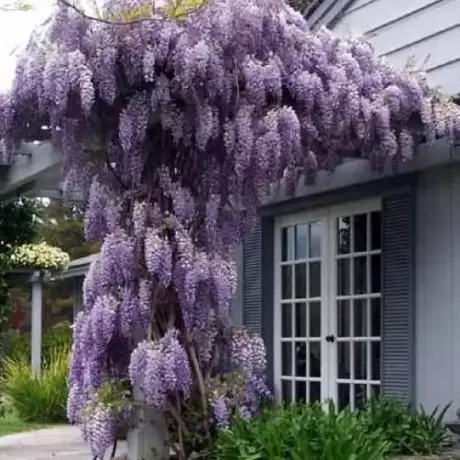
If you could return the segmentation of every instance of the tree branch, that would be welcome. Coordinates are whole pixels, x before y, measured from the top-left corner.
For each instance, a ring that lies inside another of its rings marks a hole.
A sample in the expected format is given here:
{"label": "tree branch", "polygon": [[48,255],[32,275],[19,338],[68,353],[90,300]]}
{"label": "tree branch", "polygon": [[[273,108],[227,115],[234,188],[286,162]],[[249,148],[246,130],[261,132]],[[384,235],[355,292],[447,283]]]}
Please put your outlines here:
{"label": "tree branch", "polygon": [[115,457],[117,449],[118,440],[115,440],[111,454],[110,459],[115,459]]}
{"label": "tree branch", "polygon": [[188,348],[193,367],[198,381],[198,386],[200,391],[201,401],[203,412],[204,417],[203,419],[204,425],[206,429],[208,440],[210,440],[210,434],[208,426],[208,406],[206,398],[206,391],[205,384],[204,380],[194,346],[191,343]]}
{"label": "tree branch", "polygon": [[[130,25],[137,24],[149,21],[170,21],[171,19],[166,16],[160,18],[150,17],[143,17],[130,20],[122,21],[112,20],[99,17],[87,14],[75,5],[67,0],[57,0],[58,2],[69,8],[73,10],[83,17],[88,20],[93,21],[104,23],[110,25],[120,25],[125,26]],[[192,12],[194,12],[206,3],[206,0],[204,0],[203,3],[196,8],[192,10],[186,10],[181,14],[174,15],[172,19],[176,20],[181,19]],[[154,6],[152,6],[152,13],[154,13]]]}
{"label": "tree branch", "polygon": [[95,16],[89,15],[76,6],[70,2],[66,0],[56,0],[60,3],[76,12],[87,20],[99,22],[111,25],[130,25],[138,23],[143,23],[141,22],[160,20],[153,18],[137,18],[132,20],[126,21],[116,21],[110,20]]}

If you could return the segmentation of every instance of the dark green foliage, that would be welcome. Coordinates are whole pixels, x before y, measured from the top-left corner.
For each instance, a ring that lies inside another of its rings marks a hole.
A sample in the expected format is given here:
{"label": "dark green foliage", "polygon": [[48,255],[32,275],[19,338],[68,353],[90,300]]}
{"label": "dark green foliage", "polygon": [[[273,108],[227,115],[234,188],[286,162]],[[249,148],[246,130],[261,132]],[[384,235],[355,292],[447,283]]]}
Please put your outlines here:
{"label": "dark green foliage", "polygon": [[285,407],[275,407],[265,410],[260,417],[252,420],[234,419],[230,429],[220,431],[217,438],[215,458],[220,460],[381,460],[396,455],[432,455],[441,453],[448,439],[448,431],[442,421],[448,406],[442,410],[436,409],[431,413],[427,413],[422,409],[416,412],[400,401],[384,398],[372,399],[362,411],[352,412],[348,410],[337,412],[332,403],[325,411],[322,405],[293,405]]}
{"label": "dark green foliage", "polygon": [[[69,254],[71,260],[87,256],[99,252],[99,243],[89,242],[85,240],[83,219],[84,213],[82,205],[57,201],[52,201],[44,207],[40,214],[40,223],[37,235],[37,240],[44,241],[53,246],[58,247]],[[72,321],[74,296],[73,285],[74,279],[69,279],[43,284],[43,307],[44,311],[43,326],[45,330],[56,322],[66,319]]]}
{"label": "dark green foliage", "polygon": [[[43,361],[49,361],[50,357],[56,348],[69,348],[72,340],[72,332],[69,322],[62,322],[47,330],[43,333],[42,340],[42,357]],[[31,353],[31,343],[30,334],[11,331],[8,338],[8,343],[6,346],[6,356],[11,359],[16,361],[22,359],[26,360],[30,359]]]}
{"label": "dark green foliage", "polygon": [[35,200],[23,198],[0,206],[0,255],[10,252],[11,248],[33,241],[36,235],[37,227],[36,213],[38,208]]}
{"label": "dark green foliage", "polygon": [[9,317],[11,312],[10,305],[8,301],[8,286],[5,280],[5,275],[10,267],[9,257],[13,248],[23,244],[32,242],[36,235],[37,231],[37,224],[36,213],[38,208],[35,200],[23,198],[6,204],[0,205],[0,332],[7,330]]}
{"label": "dark green foliage", "polygon": [[379,430],[369,433],[366,429],[366,418],[360,414],[347,411],[337,412],[331,403],[326,411],[319,405],[293,405],[285,408],[279,407],[266,410],[259,418],[248,421],[241,419],[235,419],[230,430],[221,430],[218,436],[216,451],[216,458],[220,460],[375,460],[385,459],[391,447]]}
{"label": "dark green foliage", "polygon": [[407,455],[417,454],[422,455],[431,455],[440,453],[448,440],[448,430],[443,421],[444,416],[450,405],[446,406],[442,410],[438,407],[431,413],[426,413],[422,407],[418,412],[412,409],[400,401],[387,398],[378,398],[370,401],[366,409],[368,421],[368,430],[381,429],[390,443],[394,454]]}
{"label": "dark green foliage", "polygon": [[50,245],[58,247],[69,254],[71,260],[93,254],[99,250],[99,244],[92,242],[88,242],[85,238],[83,221],[84,215],[84,210],[82,205],[60,201],[52,201],[42,208],[40,215],[40,222],[37,235],[39,241],[45,241]]}

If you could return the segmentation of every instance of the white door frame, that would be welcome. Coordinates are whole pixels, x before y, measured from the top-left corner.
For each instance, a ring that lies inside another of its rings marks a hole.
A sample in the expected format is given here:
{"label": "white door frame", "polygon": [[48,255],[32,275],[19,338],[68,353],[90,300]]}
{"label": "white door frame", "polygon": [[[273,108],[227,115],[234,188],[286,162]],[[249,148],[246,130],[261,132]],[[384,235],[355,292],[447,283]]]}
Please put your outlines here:
{"label": "white door frame", "polygon": [[[336,241],[335,222],[338,217],[372,212],[381,210],[381,198],[372,198],[316,210],[279,217],[275,219],[274,238],[274,338],[273,344],[274,362],[274,386],[276,400],[280,400],[282,392],[281,383],[281,346],[282,340],[281,333],[282,321],[281,302],[281,231],[283,227],[321,220],[323,228],[321,236],[321,306],[321,389],[323,400],[332,399],[337,402],[336,388],[337,374],[337,341],[332,343],[326,342],[325,338],[328,334],[337,337],[336,279]],[[295,375],[294,369],[295,361],[294,345],[292,345],[292,369],[291,376]],[[295,377],[291,377],[292,381],[303,380]],[[367,357],[369,366],[370,356]]]}
{"label": "white door frame", "polygon": [[[282,322],[281,301],[281,230],[283,227],[316,221],[320,221],[324,227],[327,222],[328,210],[326,209],[300,214],[285,216],[278,218],[275,223],[274,254],[274,347],[274,357],[275,397],[280,401],[282,392],[281,385],[282,366],[281,357],[281,346],[282,342],[281,333]],[[325,255],[324,248],[327,243],[327,234],[323,230],[321,234],[321,254],[319,259],[321,263],[321,335],[320,342],[321,364],[321,376],[320,380],[322,393],[325,395],[327,383],[327,368],[324,357],[328,350],[325,341],[321,339],[327,332],[327,327],[328,321],[323,320],[324,312],[328,310],[323,306],[328,302],[325,296],[328,293],[326,264],[324,262]],[[293,377],[294,375],[295,354],[293,349],[292,354],[292,364],[291,381],[301,380],[305,381],[308,379],[298,379]]]}
{"label": "white door frame", "polygon": [[[329,398],[336,402],[338,401],[337,384],[341,382],[338,376],[338,347],[339,341],[350,343],[361,340],[351,339],[339,339],[337,327],[338,323],[337,292],[337,238],[335,224],[337,218],[354,215],[381,211],[381,199],[371,199],[353,203],[348,203],[343,206],[337,206],[329,208],[329,261],[328,259],[330,287],[329,288],[329,308],[330,312],[329,317],[330,321],[329,325],[330,331],[329,333],[336,337],[335,341],[331,344],[329,352],[330,365],[329,384]],[[366,361],[366,369],[371,369],[371,354],[367,352]],[[354,284],[354,272],[352,266],[350,268],[350,284],[352,288]],[[366,280],[369,289],[370,277],[370,266],[367,262],[367,269]],[[350,348],[351,369],[354,369],[354,356],[353,349]],[[366,316],[368,335],[370,327],[369,320],[369,308],[366,307]],[[371,294],[364,294],[361,298],[366,300],[375,296]],[[367,237],[370,238],[370,223],[368,219],[367,224]],[[353,329],[353,312],[350,315],[350,328]],[[356,382],[357,383],[368,384],[367,378]],[[371,252],[366,251],[357,254],[369,256]],[[351,300],[357,297],[350,293],[350,296],[344,296]],[[349,238],[353,241],[353,227]],[[354,379],[350,379],[351,384],[355,382]],[[368,341],[369,337],[361,341]],[[381,293],[377,296],[381,299]],[[349,399],[353,402],[353,396]],[[342,383],[348,384],[345,380]],[[354,392],[353,385],[351,391]],[[351,406],[354,407],[354,401]]]}

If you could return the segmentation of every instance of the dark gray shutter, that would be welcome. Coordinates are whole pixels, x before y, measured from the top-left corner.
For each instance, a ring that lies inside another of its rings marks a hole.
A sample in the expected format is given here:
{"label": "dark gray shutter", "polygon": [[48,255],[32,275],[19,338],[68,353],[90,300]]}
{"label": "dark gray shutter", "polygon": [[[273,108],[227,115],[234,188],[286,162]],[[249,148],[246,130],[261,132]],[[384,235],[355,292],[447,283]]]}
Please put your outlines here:
{"label": "dark gray shutter", "polygon": [[415,364],[414,347],[414,190],[412,186],[394,192],[383,197],[382,210],[383,232],[383,298],[382,319],[383,323],[382,340],[382,392],[386,395],[399,398],[407,402],[413,402],[414,394],[414,368]]}
{"label": "dark gray shutter", "polygon": [[261,334],[262,327],[261,323],[262,289],[262,272],[261,268],[262,254],[262,234],[260,220],[255,227],[243,240],[243,296],[243,325],[253,332]]}
{"label": "dark gray shutter", "polygon": [[262,217],[258,222],[253,231],[244,238],[243,245],[243,268],[242,272],[243,298],[243,325],[253,332],[260,334],[264,340],[267,353],[267,383],[273,390],[274,374],[274,351],[273,342],[274,320],[274,301],[273,297],[274,267],[274,221],[272,217]]}

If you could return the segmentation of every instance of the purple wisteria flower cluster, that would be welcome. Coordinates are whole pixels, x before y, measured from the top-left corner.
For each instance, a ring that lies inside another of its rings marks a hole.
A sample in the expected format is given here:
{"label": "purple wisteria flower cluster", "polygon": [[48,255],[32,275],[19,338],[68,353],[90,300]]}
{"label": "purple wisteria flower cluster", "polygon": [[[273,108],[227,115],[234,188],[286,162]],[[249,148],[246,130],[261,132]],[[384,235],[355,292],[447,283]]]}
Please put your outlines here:
{"label": "purple wisteria flower cluster", "polygon": [[[182,20],[158,20],[158,16],[122,25],[89,19],[60,3],[53,16],[45,42],[33,41],[19,61],[12,91],[0,97],[0,129],[2,163],[12,162],[16,142],[43,137],[42,126],[48,126],[52,141],[62,150],[65,192],[82,191],[87,200],[86,237],[102,241],[101,253],[87,275],[84,288],[85,311],[76,321],[68,406],[69,420],[83,425],[94,454],[101,456],[113,440],[122,412],[93,397],[108,380],[127,380],[141,389],[146,402],[166,415],[175,412],[174,434],[184,435],[182,415],[190,400],[201,405],[202,427],[210,431],[210,420],[224,427],[235,409],[249,417],[267,391],[264,378],[265,352],[262,341],[243,332],[232,333],[229,311],[236,289],[235,247],[255,222],[258,206],[272,184],[279,184],[292,194],[299,179],[312,180],[319,169],[332,169],[346,157],[368,158],[376,168],[390,160],[397,162],[411,157],[418,141],[443,136],[458,141],[460,130],[458,111],[452,103],[442,103],[421,75],[398,71],[376,56],[370,45],[360,38],[342,39],[325,30],[311,32],[302,16],[280,0],[211,0]],[[102,16],[137,10],[150,15],[142,0],[107,0]],[[232,379],[237,379],[241,392],[221,388]],[[188,446],[181,444],[183,457]]]}
{"label": "purple wisteria flower cluster", "polygon": [[209,382],[208,395],[213,412],[213,418],[218,427],[228,427],[232,415],[237,414],[244,417],[250,417],[258,412],[261,402],[266,401],[272,396],[266,384],[265,376],[266,364],[266,350],[262,339],[242,328],[234,328],[232,332],[229,345],[232,370],[221,375],[216,376]]}
{"label": "purple wisteria flower cluster", "polygon": [[145,341],[139,344],[132,354],[129,369],[129,373],[132,384],[137,386],[145,395],[147,404],[157,408],[164,409],[168,407],[168,394],[178,394],[187,399],[190,395],[192,383],[192,375],[187,353],[179,341],[179,331],[170,329],[159,341]]}

